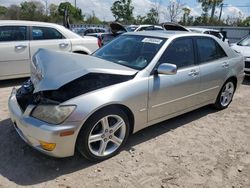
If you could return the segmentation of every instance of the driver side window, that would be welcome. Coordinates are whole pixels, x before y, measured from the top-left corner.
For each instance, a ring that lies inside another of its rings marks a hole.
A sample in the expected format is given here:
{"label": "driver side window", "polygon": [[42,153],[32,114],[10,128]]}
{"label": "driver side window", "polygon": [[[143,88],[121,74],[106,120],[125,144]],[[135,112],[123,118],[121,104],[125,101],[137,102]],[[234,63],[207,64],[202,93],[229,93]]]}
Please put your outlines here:
{"label": "driver side window", "polygon": [[189,38],[183,38],[175,40],[167,47],[167,48],[161,57],[159,61],[160,64],[165,63],[169,63],[174,64],[176,65],[178,69],[186,67],[192,66],[195,64],[194,49],[193,44],[193,40]]}

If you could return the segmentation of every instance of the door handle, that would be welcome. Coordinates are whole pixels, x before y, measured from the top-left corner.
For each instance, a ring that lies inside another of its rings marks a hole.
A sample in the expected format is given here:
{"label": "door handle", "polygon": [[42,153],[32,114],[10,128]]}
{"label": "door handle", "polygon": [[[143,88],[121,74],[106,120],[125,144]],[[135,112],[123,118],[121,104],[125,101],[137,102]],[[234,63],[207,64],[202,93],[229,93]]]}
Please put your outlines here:
{"label": "door handle", "polygon": [[61,43],[59,44],[60,48],[65,48],[70,44],[66,43]]}
{"label": "door handle", "polygon": [[199,75],[199,71],[198,71],[194,69],[193,69],[187,74],[190,76],[195,76]]}
{"label": "door handle", "polygon": [[26,45],[18,45],[16,46],[15,47],[16,50],[21,50],[27,47]]}
{"label": "door handle", "polygon": [[222,65],[222,67],[227,68],[229,67],[229,63],[225,62],[223,62]]}

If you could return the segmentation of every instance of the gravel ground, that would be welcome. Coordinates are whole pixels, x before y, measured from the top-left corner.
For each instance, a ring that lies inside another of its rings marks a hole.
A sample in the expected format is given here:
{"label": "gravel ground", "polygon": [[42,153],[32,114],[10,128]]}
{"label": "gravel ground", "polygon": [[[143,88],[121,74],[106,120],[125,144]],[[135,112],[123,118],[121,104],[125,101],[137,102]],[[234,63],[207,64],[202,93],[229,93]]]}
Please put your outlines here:
{"label": "gravel ground", "polygon": [[26,145],[19,137],[13,127],[8,115],[7,100],[12,87],[20,84],[24,81],[19,79],[18,80],[4,81],[0,81],[0,187],[17,187],[21,186],[42,187],[117,187],[162,187],[224,187],[250,187],[250,80],[245,80],[243,84],[237,91],[235,95],[234,100],[228,109],[221,111],[217,111],[209,107],[205,107],[178,117],[147,128],[130,137],[126,147],[116,156],[108,160],[98,163],[90,163],[84,159],[77,153],[72,157],[61,159],[57,159],[45,156]]}

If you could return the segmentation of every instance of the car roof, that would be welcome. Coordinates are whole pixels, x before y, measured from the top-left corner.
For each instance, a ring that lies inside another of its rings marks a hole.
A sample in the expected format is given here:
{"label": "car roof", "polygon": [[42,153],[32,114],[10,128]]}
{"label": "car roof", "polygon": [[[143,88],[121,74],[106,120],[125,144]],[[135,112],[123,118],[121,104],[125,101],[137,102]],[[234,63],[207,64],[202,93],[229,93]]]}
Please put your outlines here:
{"label": "car roof", "polygon": [[25,25],[29,26],[33,25],[36,26],[34,25],[45,26],[63,26],[58,24],[53,23],[43,22],[34,21],[18,20],[0,20],[0,25],[11,25],[9,24],[17,25],[22,24],[20,25]]}
{"label": "car roof", "polygon": [[130,35],[147,36],[156,37],[165,38],[169,38],[175,36],[207,36],[211,37],[211,35],[197,33],[184,31],[172,31],[160,30],[157,30],[153,31],[148,31],[132,32],[127,32],[122,35]]}

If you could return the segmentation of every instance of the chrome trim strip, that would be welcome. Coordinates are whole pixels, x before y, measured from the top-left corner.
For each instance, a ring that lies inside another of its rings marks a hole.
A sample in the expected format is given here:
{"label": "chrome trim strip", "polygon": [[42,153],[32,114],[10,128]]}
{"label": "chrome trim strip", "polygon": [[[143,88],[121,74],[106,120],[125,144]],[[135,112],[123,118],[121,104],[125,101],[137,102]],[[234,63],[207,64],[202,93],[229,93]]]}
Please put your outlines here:
{"label": "chrome trim strip", "polygon": [[204,90],[196,93],[185,96],[180,98],[165,102],[158,104],[152,106],[151,108],[156,108],[170,103],[175,102],[179,100],[180,100],[190,97],[203,93],[211,90],[219,88],[219,86],[215,86],[215,87]]}

